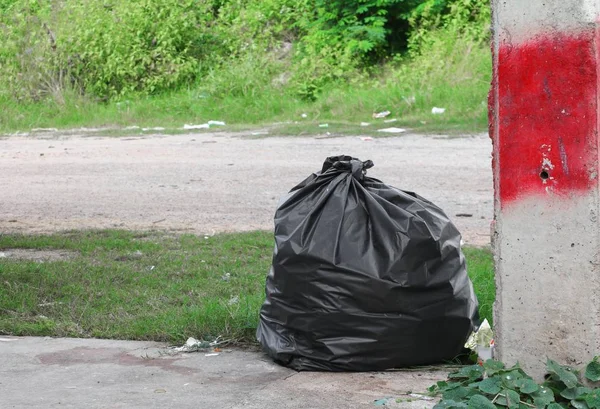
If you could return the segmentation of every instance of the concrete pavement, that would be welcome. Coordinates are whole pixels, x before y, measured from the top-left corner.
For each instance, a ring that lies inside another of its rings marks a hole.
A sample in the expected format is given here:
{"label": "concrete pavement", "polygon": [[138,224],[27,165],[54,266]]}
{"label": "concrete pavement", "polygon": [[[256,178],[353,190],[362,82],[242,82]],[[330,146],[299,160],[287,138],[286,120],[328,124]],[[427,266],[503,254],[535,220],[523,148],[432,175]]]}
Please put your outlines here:
{"label": "concrete pavement", "polygon": [[205,353],[175,353],[164,344],[152,342],[26,337],[0,337],[0,408],[128,408],[190,408],[309,409],[313,408],[348,409],[376,407],[384,402],[386,407],[431,408],[436,402],[413,394],[424,391],[436,382],[446,378],[447,372],[442,370],[420,371],[396,371],[373,373],[299,373],[277,365],[260,352],[243,350],[224,351],[215,356],[209,356]]}

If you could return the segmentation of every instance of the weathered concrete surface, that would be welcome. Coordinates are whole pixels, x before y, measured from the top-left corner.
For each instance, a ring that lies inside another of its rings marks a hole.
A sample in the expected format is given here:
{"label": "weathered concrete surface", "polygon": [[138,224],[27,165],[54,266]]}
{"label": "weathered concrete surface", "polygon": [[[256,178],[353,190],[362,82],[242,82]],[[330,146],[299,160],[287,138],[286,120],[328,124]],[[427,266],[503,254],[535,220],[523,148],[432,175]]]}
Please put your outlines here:
{"label": "weathered concrete surface", "polygon": [[447,377],[444,371],[416,371],[369,373],[298,373],[274,364],[262,353],[237,350],[222,352],[217,356],[206,356],[202,353],[172,355],[161,343],[99,340],[0,337],[0,388],[2,408],[104,408],[173,408],[184,409],[188,408],[309,409],[348,409],[373,407],[376,400],[388,397],[387,406],[409,408],[431,408],[435,402],[424,397],[398,403],[395,399],[410,399],[409,393],[425,392],[428,387]]}
{"label": "weathered concrete surface", "polygon": [[15,137],[0,139],[0,232],[44,233],[72,229],[116,228],[136,230],[162,230],[203,234],[215,232],[273,228],[273,217],[279,198],[313,172],[319,170],[326,156],[343,154],[374,160],[375,166],[368,174],[402,189],[415,191],[439,205],[456,223],[467,243],[475,245],[489,245],[490,225],[493,213],[491,162],[491,144],[487,134],[454,138],[406,134],[402,136],[364,141],[357,137],[323,139],[286,137],[282,138],[248,139],[249,134],[204,133],[183,135],[111,138],[50,135],[48,139]]}
{"label": "weathered concrete surface", "polygon": [[495,324],[498,358],[508,363],[518,362],[539,378],[543,374],[547,357],[572,365],[584,364],[600,353],[600,251],[598,165],[599,76],[598,71],[600,0],[565,0],[560,2],[511,0],[497,0],[493,2],[494,20],[494,83],[490,95],[491,133],[494,143],[495,212],[496,224],[495,241],[497,293]]}

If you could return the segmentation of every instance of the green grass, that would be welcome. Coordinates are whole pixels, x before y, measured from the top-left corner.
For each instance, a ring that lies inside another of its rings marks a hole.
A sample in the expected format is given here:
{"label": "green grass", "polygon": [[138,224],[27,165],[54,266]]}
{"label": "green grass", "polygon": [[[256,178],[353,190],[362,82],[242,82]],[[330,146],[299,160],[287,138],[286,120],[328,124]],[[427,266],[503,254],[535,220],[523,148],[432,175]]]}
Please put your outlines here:
{"label": "green grass", "polygon": [[[270,266],[273,246],[272,232],[257,232],[222,235],[207,238],[190,235],[174,236],[161,234],[114,231],[75,232],[46,236],[0,235],[0,249],[60,249],[74,251],[75,257],[62,261],[29,261],[0,258],[0,334],[25,335],[91,337],[163,341],[182,343],[189,336],[207,339],[218,336],[240,342],[253,342],[259,309],[264,299],[265,278]],[[480,302],[482,316],[491,321],[491,308],[495,295],[491,252],[485,249],[465,249],[470,271]]]}
{"label": "green grass", "polygon": [[496,289],[494,275],[494,263],[492,254],[489,249],[473,248],[463,248],[467,262],[468,272],[474,286],[479,303],[479,309],[481,320],[487,319],[491,326],[493,323],[493,305],[496,294]]}
{"label": "green grass", "polygon": [[[229,129],[250,129],[263,126],[273,127],[273,134],[298,135],[328,131],[340,134],[371,134],[371,129],[359,127],[361,122],[382,122],[373,120],[372,113],[391,110],[390,118],[397,118],[398,122],[378,125],[406,127],[419,132],[481,132],[487,128],[487,110],[486,99],[491,69],[491,60],[487,52],[474,57],[474,64],[482,67],[470,75],[454,73],[450,79],[441,75],[425,74],[421,77],[416,62],[414,70],[407,65],[400,71],[383,67],[378,76],[353,83],[334,83],[321,90],[315,101],[306,101],[295,95],[291,90],[278,88],[265,79],[240,90],[234,87],[237,81],[242,81],[247,73],[229,73],[230,84],[199,84],[186,89],[151,96],[135,95],[119,101],[99,102],[65,91],[58,97],[39,102],[19,102],[0,95],[0,135],[17,131],[27,131],[34,128],[123,127],[127,126],[180,128],[185,124],[200,124],[212,120],[226,121]],[[324,123],[338,124],[337,129],[322,130],[315,125]],[[431,110],[434,106],[446,108],[444,115],[432,115]]]}

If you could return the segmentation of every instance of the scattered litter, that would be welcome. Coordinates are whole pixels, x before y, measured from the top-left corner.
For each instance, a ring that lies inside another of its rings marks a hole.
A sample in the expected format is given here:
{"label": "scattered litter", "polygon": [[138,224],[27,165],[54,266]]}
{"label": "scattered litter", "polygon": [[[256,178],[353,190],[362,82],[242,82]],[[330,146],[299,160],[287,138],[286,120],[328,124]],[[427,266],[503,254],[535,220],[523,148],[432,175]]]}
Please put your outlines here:
{"label": "scattered litter", "polygon": [[209,236],[204,236],[204,239],[207,240],[209,239]]}
{"label": "scattered litter", "polygon": [[402,133],[407,131],[405,130],[407,129],[391,127],[393,128],[389,128],[379,129],[378,132],[391,133]]}
{"label": "scattered litter", "polygon": [[163,127],[155,127],[151,128],[142,128],[142,131],[163,131],[166,129]]}
{"label": "scattered litter", "polygon": [[386,406],[389,400],[393,398],[383,398],[381,399],[375,400],[374,403],[375,406]]}
{"label": "scattered litter", "polygon": [[153,271],[155,268],[155,266],[150,266],[149,270],[150,268],[150,271]]}
{"label": "scattered litter", "polygon": [[205,260],[201,260],[201,263],[206,263],[206,261]]}
{"label": "scattered litter", "polygon": [[213,126],[225,126],[226,124],[225,122],[221,121],[217,121],[211,120],[206,123],[197,125],[185,124],[184,125],[182,129],[186,130],[205,129],[210,129],[212,125]]}
{"label": "scattered litter", "polygon": [[186,386],[190,385],[190,383],[186,383],[182,386]]}
{"label": "scattered litter", "polygon": [[377,119],[382,118],[384,118],[390,115],[392,113],[389,111],[381,111],[383,112],[375,113],[373,114],[373,118]]}
{"label": "scattered litter", "polygon": [[309,116],[305,113],[304,113],[300,116],[303,118],[307,118]]}
{"label": "scattered litter", "polygon": [[154,390],[154,393],[164,393],[168,392],[164,389],[158,389]]}
{"label": "scattered litter", "polygon": [[188,124],[184,124],[183,129],[185,130],[204,129],[208,129],[210,128],[210,124],[192,125]]}
{"label": "scattered litter", "polygon": [[419,394],[414,393],[410,393],[409,395],[408,393],[408,397],[421,400],[430,401],[434,400],[436,399],[430,396]]}
{"label": "scattered litter", "polygon": [[59,130],[56,128],[35,128],[31,129],[31,132],[56,132]]}
{"label": "scattered litter", "polygon": [[2,338],[0,338],[0,342],[10,342],[17,341],[18,339]]}
{"label": "scattered litter", "polygon": [[231,274],[229,273],[224,274],[221,278],[224,281],[229,281],[231,278]]}
{"label": "scattered litter", "polygon": [[237,296],[235,296],[231,298],[228,302],[228,303],[230,306],[235,304],[239,303],[239,297]]}
{"label": "scattered litter", "polygon": [[385,120],[382,122],[387,123],[391,123],[399,121],[395,118],[393,118],[391,119]]}
{"label": "scattered litter", "polygon": [[128,126],[124,128],[126,129],[124,130],[133,130],[140,129],[140,127],[138,126]]}
{"label": "scattered litter", "polygon": [[217,353],[207,353],[209,354],[205,354],[205,357],[219,356],[221,354]]}
{"label": "scattered litter", "polygon": [[456,217],[461,217],[468,218],[473,217],[473,214],[465,213],[460,213],[456,214]]}
{"label": "scattered litter", "polygon": [[251,135],[254,136],[265,135],[269,135],[269,132],[267,131],[260,131],[256,132],[252,132]]}
{"label": "scattered litter", "polygon": [[0,258],[7,258],[7,257],[6,253],[2,252],[0,252]]}
{"label": "scattered litter", "polygon": [[492,351],[495,345],[493,331],[490,326],[488,321],[485,319],[477,331],[471,334],[466,343],[465,347],[477,353],[479,358],[479,362],[484,362],[489,359],[492,359]]}
{"label": "scattered litter", "polygon": [[361,122],[360,126],[365,127],[370,126],[371,124],[367,122]]}
{"label": "scattered litter", "polygon": [[57,305],[62,305],[65,303],[61,302],[45,302],[47,303],[42,303],[38,304],[38,307],[47,307]]}
{"label": "scattered litter", "polygon": [[219,336],[212,342],[200,340],[190,337],[182,347],[175,347],[171,349],[177,352],[185,352],[187,353],[200,351],[213,350],[220,345],[230,341],[221,341]]}
{"label": "scattered litter", "polygon": [[446,110],[446,108],[443,108],[433,107],[431,112],[434,114],[438,115],[440,114],[444,114]]}
{"label": "scattered litter", "polygon": [[363,141],[371,141],[374,139],[371,137],[361,137],[360,139]]}
{"label": "scattered litter", "polygon": [[410,96],[412,97],[402,97],[405,102],[409,105],[411,105],[415,103],[416,101],[416,97],[414,96]]}
{"label": "scattered litter", "polygon": [[324,124],[320,124],[319,127],[322,128],[328,128],[329,126],[330,125],[326,123]]}

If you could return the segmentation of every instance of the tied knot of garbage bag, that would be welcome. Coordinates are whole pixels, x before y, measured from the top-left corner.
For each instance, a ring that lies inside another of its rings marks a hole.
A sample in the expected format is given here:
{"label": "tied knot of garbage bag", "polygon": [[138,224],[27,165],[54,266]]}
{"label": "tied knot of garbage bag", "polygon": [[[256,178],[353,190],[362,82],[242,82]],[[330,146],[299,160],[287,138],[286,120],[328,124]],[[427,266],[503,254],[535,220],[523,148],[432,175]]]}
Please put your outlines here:
{"label": "tied knot of garbage bag", "polygon": [[372,168],[375,164],[370,160],[364,161],[345,155],[341,155],[339,156],[333,156],[326,159],[323,165],[321,173],[323,174],[327,172],[350,172],[354,178],[361,182],[368,169]]}

